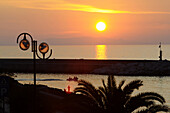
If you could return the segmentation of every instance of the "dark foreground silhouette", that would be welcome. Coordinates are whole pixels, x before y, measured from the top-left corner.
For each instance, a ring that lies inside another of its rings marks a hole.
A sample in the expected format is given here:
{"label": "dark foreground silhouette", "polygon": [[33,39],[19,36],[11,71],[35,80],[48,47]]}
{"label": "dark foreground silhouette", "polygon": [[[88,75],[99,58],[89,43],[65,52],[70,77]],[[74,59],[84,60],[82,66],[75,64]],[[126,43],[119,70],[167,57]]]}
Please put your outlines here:
{"label": "dark foreground silhouette", "polygon": [[[88,109],[86,107],[82,106],[84,103],[88,98],[84,96],[80,95],[72,94],[74,93],[68,94],[60,89],[52,88],[48,87],[44,85],[37,85],[36,90],[36,98],[35,95],[34,85],[28,84],[23,85],[23,84],[18,83],[18,81],[17,81],[12,78],[7,76],[7,77],[9,81],[9,92],[8,99],[7,99],[4,101],[10,105],[10,113],[91,113],[89,112],[96,113],[90,105]],[[0,107],[1,112],[2,110],[1,105]],[[1,104],[2,101],[0,101],[0,104]],[[36,99],[36,103],[35,101]]]}
{"label": "dark foreground silhouette", "polygon": [[117,86],[116,81],[113,75],[110,75],[108,78],[107,83],[106,85],[104,80],[102,80],[103,86],[97,88],[93,86],[90,82],[84,80],[80,80],[78,83],[79,87],[78,86],[75,90],[75,93],[80,93],[91,99],[91,100],[89,103],[90,105],[95,107],[96,108],[101,112],[99,113],[114,113],[112,112],[119,113],[154,113],[162,111],[163,112],[168,112],[168,106],[166,106],[164,105],[165,101],[164,96],[163,98],[160,94],[153,92],[143,92],[136,95],[132,95],[132,94],[135,89],[139,89],[143,84],[141,80],[136,80],[132,81],[126,85],[125,84],[125,80],[122,80]]}
{"label": "dark foreground silhouette", "polygon": [[[113,112],[118,113],[130,113],[139,106],[145,106],[145,109],[139,113],[155,113],[155,111],[165,111],[165,113],[168,109],[167,106],[164,106],[165,100],[163,97],[156,93],[142,93],[139,95],[132,97],[131,94],[133,90],[139,88],[142,84],[143,86],[142,81],[138,80],[140,81],[133,82],[125,86],[123,90],[121,90],[123,85],[125,81],[122,81],[119,85],[119,87],[115,87],[116,84],[113,77],[109,76],[108,80],[109,80],[107,85],[106,86],[103,80],[103,83],[104,87],[95,88],[93,85],[88,82],[82,80],[78,81],[80,86],[81,85],[84,87],[80,87],[76,88],[75,92],[80,92],[83,94],[73,94],[75,93],[68,94],[60,89],[52,88],[48,87],[44,85],[37,85],[36,88],[36,92],[34,88],[34,85],[29,84],[25,84],[25,85],[19,83],[11,77],[7,76],[9,83],[9,92],[8,98],[4,101],[10,105],[10,113],[109,113]],[[160,102],[156,105],[154,101]],[[126,110],[125,108],[126,105]]]}

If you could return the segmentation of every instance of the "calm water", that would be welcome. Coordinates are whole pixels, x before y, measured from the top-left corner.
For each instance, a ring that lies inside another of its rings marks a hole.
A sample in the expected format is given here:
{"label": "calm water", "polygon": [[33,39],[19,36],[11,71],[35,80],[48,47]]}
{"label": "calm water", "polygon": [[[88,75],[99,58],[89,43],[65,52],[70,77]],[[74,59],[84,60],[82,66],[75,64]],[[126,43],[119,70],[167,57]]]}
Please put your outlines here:
{"label": "calm water", "polygon": [[[49,47],[53,50],[53,54],[51,58],[54,59],[78,59],[84,58],[85,59],[149,59],[154,60],[158,59],[159,51],[158,45],[62,45],[60,46],[51,46]],[[17,46],[0,46],[0,58],[32,58],[32,55],[31,50],[24,51],[24,52]],[[163,59],[170,59],[170,45],[162,45],[163,55]]]}
{"label": "calm water", "polygon": [[[81,75],[57,74],[37,74],[37,80],[44,80],[49,79],[51,80],[43,81],[37,81],[37,84],[42,84],[50,86],[48,87],[53,87],[62,89],[64,90],[69,84],[71,88],[72,91],[77,85],[77,83],[73,81],[66,81],[67,78],[76,76],[80,79],[83,79],[88,81],[92,83],[97,87],[102,85],[101,79],[102,80],[103,78],[106,82],[107,78],[107,75],[90,75],[92,74],[86,75]],[[134,91],[134,95],[140,92],[146,92],[150,91],[152,92],[156,92],[160,94],[165,98],[167,102],[166,104],[169,106],[170,106],[170,77],[145,77],[137,76],[139,77],[121,76],[116,76],[116,80],[118,85],[120,81],[125,79],[126,81],[126,83],[128,83],[133,80],[139,79],[143,81],[144,86],[140,87],[140,89]],[[17,74],[16,80],[21,80],[18,82],[25,84],[33,84],[33,74]]]}

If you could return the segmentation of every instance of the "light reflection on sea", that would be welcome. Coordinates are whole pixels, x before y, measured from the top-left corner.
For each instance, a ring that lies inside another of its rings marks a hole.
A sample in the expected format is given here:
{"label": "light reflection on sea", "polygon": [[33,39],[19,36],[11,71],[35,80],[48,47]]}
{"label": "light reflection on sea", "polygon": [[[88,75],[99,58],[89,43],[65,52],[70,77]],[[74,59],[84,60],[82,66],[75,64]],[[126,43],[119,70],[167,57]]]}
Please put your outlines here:
{"label": "light reflection on sea", "polygon": [[[101,79],[102,80],[103,78],[106,82],[107,80],[107,75],[103,75],[81,74],[60,74],[37,74],[37,80],[49,79],[51,80],[43,81],[37,81],[37,84],[41,84],[46,85],[50,87],[58,88],[63,89],[61,90],[67,89],[68,85],[70,85],[71,89],[72,92],[77,85],[77,82],[71,81],[65,81],[70,77],[74,78],[73,77],[75,76],[79,78],[79,79],[83,79],[88,81],[95,85],[97,87],[102,85]],[[135,95],[136,94],[140,92],[156,92],[162,95],[166,100],[166,103],[169,107],[170,105],[170,77],[152,77],[144,76],[146,77],[138,76],[115,76],[118,85],[120,81],[125,79],[126,81],[126,83],[128,83],[133,80],[139,79],[143,81],[144,86],[142,86],[138,89],[140,90],[135,90],[133,94]],[[29,80],[31,79],[33,80],[33,74],[26,74],[22,73],[24,74],[15,74],[18,76],[14,79],[19,80],[24,79],[28,81],[19,81],[20,83],[27,84],[34,84],[32,83],[34,82]]]}
{"label": "light reflection on sea", "polygon": [[96,45],[96,58],[99,59],[106,59],[107,57],[107,53],[106,55],[107,50],[106,45]]}

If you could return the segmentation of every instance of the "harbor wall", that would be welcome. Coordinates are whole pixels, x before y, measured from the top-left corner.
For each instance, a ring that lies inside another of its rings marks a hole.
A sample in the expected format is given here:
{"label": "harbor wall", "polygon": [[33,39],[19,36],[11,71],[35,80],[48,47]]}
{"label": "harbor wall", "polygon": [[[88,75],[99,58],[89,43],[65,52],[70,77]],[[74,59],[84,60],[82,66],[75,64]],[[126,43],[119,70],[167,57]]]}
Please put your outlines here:
{"label": "harbor wall", "polygon": [[[109,74],[122,75],[139,75],[146,76],[144,75],[161,76],[166,76],[170,75],[170,62],[168,61],[148,60],[102,60],[82,59],[53,59],[45,60],[37,59],[36,62],[36,72],[39,73],[54,73],[73,74],[101,74],[105,75]],[[0,72],[4,72],[23,73],[33,73],[34,68],[32,59],[0,59]]]}

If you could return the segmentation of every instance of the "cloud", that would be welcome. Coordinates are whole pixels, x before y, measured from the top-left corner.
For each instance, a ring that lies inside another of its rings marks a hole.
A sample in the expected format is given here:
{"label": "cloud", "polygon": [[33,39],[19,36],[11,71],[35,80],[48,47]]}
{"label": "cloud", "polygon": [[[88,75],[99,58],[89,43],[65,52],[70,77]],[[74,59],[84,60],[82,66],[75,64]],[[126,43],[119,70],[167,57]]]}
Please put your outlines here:
{"label": "cloud", "polygon": [[30,1],[15,1],[17,2],[11,4],[15,5],[14,4],[18,6],[16,7],[25,8],[37,9],[48,10],[62,10],[77,11],[88,12],[103,13],[131,13],[127,11],[122,11],[107,9],[97,8],[89,5],[77,4],[70,3],[66,1],[62,0],[52,1],[54,0],[49,0],[48,2],[46,1],[40,0],[42,1],[32,1],[28,0]]}
{"label": "cloud", "polygon": [[99,8],[89,5],[78,4],[74,4],[64,0],[47,0],[49,1],[45,0],[20,0],[14,1],[16,0],[10,0],[12,1],[7,1],[2,3],[10,4],[10,5],[22,8],[40,9],[43,10],[61,10],[76,11],[89,12],[96,13],[100,13],[117,14],[170,14],[170,12],[141,12],[125,11],[109,9],[105,9]]}

